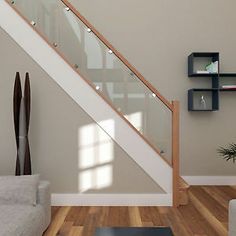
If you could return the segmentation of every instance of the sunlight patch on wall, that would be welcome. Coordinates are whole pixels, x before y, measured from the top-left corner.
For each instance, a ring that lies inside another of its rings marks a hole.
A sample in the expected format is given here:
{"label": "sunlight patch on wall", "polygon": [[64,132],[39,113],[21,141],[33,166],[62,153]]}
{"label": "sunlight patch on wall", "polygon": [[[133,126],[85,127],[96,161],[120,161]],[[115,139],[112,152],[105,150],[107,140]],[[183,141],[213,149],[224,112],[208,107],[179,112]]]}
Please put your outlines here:
{"label": "sunlight patch on wall", "polygon": [[[114,151],[113,142],[111,138],[96,124],[91,124],[81,127],[78,131],[78,148],[79,146],[78,155],[78,166],[79,170],[78,183],[78,191],[82,193],[94,189],[99,189],[106,188],[112,185],[113,181],[113,168],[112,163],[114,159]],[[100,122],[109,127],[114,134],[114,121],[110,120]]]}
{"label": "sunlight patch on wall", "polygon": [[79,189],[81,193],[85,192],[92,189],[100,189],[108,187],[112,185],[112,177],[113,173],[112,169],[112,165],[106,165],[104,166],[98,167],[91,170],[87,170],[82,172],[79,176]]}

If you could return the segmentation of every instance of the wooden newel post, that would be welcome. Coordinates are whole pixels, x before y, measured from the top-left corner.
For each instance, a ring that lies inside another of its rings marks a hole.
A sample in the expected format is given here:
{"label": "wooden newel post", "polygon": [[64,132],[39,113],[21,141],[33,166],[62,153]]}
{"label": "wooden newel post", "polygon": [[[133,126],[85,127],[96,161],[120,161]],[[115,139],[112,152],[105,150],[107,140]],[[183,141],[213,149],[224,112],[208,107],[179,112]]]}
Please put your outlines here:
{"label": "wooden newel post", "polygon": [[173,177],[173,205],[174,207],[178,207],[179,205],[179,177],[180,179],[179,172],[179,102],[177,101],[172,101],[173,112],[172,115],[172,157]]}

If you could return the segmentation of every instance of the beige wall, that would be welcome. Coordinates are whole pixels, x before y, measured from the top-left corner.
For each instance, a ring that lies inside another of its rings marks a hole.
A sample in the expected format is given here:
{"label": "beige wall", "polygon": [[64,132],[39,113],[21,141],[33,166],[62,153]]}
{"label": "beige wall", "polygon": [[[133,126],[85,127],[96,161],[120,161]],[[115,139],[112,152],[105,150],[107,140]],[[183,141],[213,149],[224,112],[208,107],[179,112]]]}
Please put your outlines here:
{"label": "beige wall", "polygon": [[130,158],[127,154],[106,135],[80,107],[69,98],[64,92],[4,31],[0,29],[0,77],[0,107],[1,111],[0,122],[0,175],[14,174],[16,151],[14,136],[12,112],[12,96],[15,72],[20,70],[22,77],[26,71],[29,71],[31,76],[32,96],[32,113],[30,125],[30,141],[32,160],[34,173],[40,173],[43,179],[48,179],[52,185],[52,191],[55,193],[75,193],[79,192],[108,193],[156,193],[162,191]]}
{"label": "beige wall", "polygon": [[236,175],[236,166],[219,158],[216,150],[218,146],[236,141],[236,128],[235,124],[236,108],[236,98],[234,92],[222,93],[220,97],[220,108],[218,112],[193,113],[187,111],[187,90],[196,87],[210,87],[210,80],[206,78],[196,78],[188,79],[187,74],[187,56],[194,51],[219,51],[221,55],[221,69],[226,72],[231,71],[236,72],[236,32],[235,27],[236,17],[235,12],[236,4],[234,0],[225,1],[219,0],[184,0],[180,1],[168,0],[151,0],[147,1],[139,0],[121,0],[117,1],[103,0],[98,1],[88,0],[70,0],[90,22],[157,88],[164,96],[171,100],[176,99],[181,102],[181,175]]}

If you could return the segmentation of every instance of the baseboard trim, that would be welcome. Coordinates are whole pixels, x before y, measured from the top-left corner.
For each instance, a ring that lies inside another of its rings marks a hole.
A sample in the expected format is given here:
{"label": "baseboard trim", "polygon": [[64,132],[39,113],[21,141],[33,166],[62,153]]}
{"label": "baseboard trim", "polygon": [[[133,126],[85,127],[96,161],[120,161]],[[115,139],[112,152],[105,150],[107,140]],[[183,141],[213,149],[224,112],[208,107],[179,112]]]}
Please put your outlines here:
{"label": "baseboard trim", "polygon": [[172,194],[168,193],[169,194],[51,194],[51,205],[54,206],[172,206]]}
{"label": "baseboard trim", "polygon": [[190,185],[236,185],[236,176],[182,176],[183,179]]}

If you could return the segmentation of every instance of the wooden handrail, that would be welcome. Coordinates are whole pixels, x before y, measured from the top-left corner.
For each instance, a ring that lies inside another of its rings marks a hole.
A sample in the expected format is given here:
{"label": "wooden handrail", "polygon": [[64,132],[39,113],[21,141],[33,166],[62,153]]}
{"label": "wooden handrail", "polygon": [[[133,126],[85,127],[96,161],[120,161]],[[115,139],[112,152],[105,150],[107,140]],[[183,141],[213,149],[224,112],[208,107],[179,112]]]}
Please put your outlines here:
{"label": "wooden handrail", "polygon": [[177,101],[173,101],[172,104],[173,108],[172,115],[172,158],[173,178],[173,205],[174,207],[178,207],[179,205],[179,178],[180,180],[179,171],[179,102]]}
{"label": "wooden handrail", "polygon": [[138,72],[136,68],[129,63],[127,59],[116,49],[111,45],[101,33],[97,31],[95,27],[83,16],[80,13],[68,0],[61,0],[88,28],[107,46],[132,72],[138,77],[141,82],[147,86],[149,90],[157,96],[164,104],[166,106],[172,111],[173,110],[173,106],[172,105],[166,98],[162,96],[158,90],[149,82],[144,78],[140,72]]}

